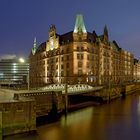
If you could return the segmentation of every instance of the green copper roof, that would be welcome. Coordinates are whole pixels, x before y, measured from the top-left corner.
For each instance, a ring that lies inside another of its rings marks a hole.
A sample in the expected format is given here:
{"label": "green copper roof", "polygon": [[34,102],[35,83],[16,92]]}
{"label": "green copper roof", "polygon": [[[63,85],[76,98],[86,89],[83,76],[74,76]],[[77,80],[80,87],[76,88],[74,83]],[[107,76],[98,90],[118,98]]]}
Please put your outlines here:
{"label": "green copper roof", "polygon": [[32,54],[35,55],[37,48],[36,38],[34,38],[34,47],[32,49]]}
{"label": "green copper roof", "polygon": [[87,33],[86,29],[84,24],[83,15],[79,14],[76,16],[76,21],[74,31],[74,33],[76,33],[80,32]]}

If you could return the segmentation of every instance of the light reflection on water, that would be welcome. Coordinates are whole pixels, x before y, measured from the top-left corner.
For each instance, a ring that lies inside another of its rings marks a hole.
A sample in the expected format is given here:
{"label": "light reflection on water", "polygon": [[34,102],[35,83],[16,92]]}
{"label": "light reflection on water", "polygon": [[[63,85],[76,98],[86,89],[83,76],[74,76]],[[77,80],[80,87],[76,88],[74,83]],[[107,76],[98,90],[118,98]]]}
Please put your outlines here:
{"label": "light reflection on water", "polygon": [[[29,138],[27,140],[80,140],[139,140],[140,138],[140,97],[137,93],[137,95],[132,95],[123,100],[119,99],[114,101],[109,104],[100,106],[92,107],[90,107],[76,111],[75,112],[69,113],[67,117],[63,116],[61,118],[58,122],[51,124],[39,127],[38,130],[38,137],[34,136],[30,137],[30,138],[26,136],[24,139]],[[23,140],[23,136],[22,135],[22,139],[14,137],[10,137],[5,140]]]}
{"label": "light reflection on water", "polygon": [[67,116],[62,116],[61,121],[61,125],[64,126],[69,126],[77,123],[81,123],[81,122],[86,120],[91,121],[93,113],[93,108],[88,108],[84,109],[71,113]]}

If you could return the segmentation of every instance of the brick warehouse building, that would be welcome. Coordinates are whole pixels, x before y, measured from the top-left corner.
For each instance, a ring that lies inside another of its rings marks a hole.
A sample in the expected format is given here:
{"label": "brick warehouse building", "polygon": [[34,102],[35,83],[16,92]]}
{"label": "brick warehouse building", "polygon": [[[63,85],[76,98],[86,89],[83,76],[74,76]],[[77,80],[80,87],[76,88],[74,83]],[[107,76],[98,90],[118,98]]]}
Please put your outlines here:
{"label": "brick warehouse building", "polygon": [[131,82],[133,79],[134,55],[126,51],[119,47],[116,41],[109,41],[108,31],[107,27],[104,28],[103,35],[97,35],[95,31],[91,32],[88,32],[85,27],[82,15],[77,15],[75,24],[74,31],[68,32],[62,35],[56,34],[56,27],[52,24],[49,30],[49,39],[45,42],[41,43],[37,48],[36,39],[34,41],[34,46],[30,55],[30,70],[29,74],[30,78],[30,87],[41,87],[49,84],[56,83],[66,83],[72,84],[83,83],[87,83],[93,85],[108,85],[108,81],[113,84],[119,84],[127,82]]}

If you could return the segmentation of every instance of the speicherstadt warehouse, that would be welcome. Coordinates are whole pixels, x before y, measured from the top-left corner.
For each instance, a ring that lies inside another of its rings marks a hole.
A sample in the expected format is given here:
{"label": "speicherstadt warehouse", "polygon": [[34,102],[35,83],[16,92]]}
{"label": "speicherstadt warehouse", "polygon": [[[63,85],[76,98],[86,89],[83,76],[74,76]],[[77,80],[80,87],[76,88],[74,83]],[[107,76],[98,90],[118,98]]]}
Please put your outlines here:
{"label": "speicherstadt warehouse", "polygon": [[71,84],[76,84],[80,83],[92,85],[107,85],[109,80],[113,84],[119,84],[132,82],[134,79],[133,74],[134,76],[134,55],[131,53],[120,48],[118,44],[115,40],[110,42],[109,38],[107,26],[104,27],[102,35],[97,35],[96,31],[88,32],[84,23],[83,16],[80,14],[76,16],[76,20],[74,30],[61,35],[57,33],[55,25],[51,25],[49,31],[49,36],[48,40],[42,43],[38,46],[35,38],[34,45],[31,52],[30,57],[30,70],[29,74],[30,78],[30,87],[41,87],[45,86],[49,84],[62,84],[66,83]]}

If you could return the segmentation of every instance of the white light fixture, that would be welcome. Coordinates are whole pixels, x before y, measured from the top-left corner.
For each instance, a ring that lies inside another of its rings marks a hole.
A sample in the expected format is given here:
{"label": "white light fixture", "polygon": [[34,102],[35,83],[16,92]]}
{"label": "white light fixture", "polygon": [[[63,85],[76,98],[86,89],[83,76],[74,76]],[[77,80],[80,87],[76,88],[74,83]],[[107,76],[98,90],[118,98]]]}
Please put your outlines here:
{"label": "white light fixture", "polygon": [[25,61],[23,58],[19,58],[19,62],[22,63],[26,62]]}

